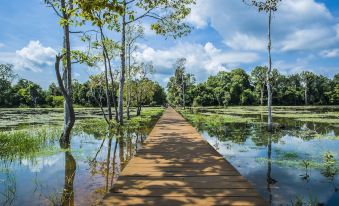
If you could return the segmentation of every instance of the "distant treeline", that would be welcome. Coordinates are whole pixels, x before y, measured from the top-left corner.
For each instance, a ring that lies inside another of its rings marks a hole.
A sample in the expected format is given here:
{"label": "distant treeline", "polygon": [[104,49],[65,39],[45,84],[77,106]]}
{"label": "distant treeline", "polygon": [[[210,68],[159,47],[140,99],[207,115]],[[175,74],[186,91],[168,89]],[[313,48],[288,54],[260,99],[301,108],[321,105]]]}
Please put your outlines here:
{"label": "distant treeline", "polygon": [[[0,107],[62,107],[64,99],[59,88],[57,87],[55,83],[50,84],[47,90],[42,89],[39,85],[31,81],[24,79],[19,79],[14,85],[14,81],[18,76],[13,72],[12,65],[6,64],[0,64]],[[84,107],[91,107],[106,106],[106,97],[104,93],[105,90],[102,78],[105,77],[101,74],[91,76],[89,80],[83,83],[79,83],[77,80],[73,80],[72,89],[72,95],[74,104]],[[132,93],[131,106],[146,105],[163,105],[166,101],[166,95],[164,90],[158,83],[146,78],[139,80],[134,80],[125,86],[130,86],[131,92]],[[116,87],[118,87],[118,83],[116,81]]]}
{"label": "distant treeline", "polygon": [[[229,72],[223,71],[214,76],[210,76],[207,81],[196,85],[194,75],[186,73],[184,67],[178,67],[167,85],[168,91],[168,99],[171,105],[183,105],[184,101],[186,106],[205,106],[250,105],[266,105],[267,98],[266,75],[267,67],[255,67],[249,75],[242,69],[235,69]],[[272,78],[271,80],[273,92],[273,105],[339,105],[339,73],[334,76],[333,79],[307,71],[296,74],[284,75],[275,69],[272,73]]]}

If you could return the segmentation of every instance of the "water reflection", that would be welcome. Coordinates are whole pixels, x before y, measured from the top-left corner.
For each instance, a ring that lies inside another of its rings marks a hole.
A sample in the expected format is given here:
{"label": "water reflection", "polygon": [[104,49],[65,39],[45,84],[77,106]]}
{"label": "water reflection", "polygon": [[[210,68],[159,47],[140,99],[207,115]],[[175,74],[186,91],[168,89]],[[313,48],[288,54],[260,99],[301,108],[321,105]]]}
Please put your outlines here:
{"label": "water reflection", "polygon": [[[339,183],[339,179],[337,174],[339,166],[337,160],[339,160],[339,141],[335,137],[339,134],[338,127],[332,124],[320,123],[306,123],[300,122],[290,119],[283,118],[278,122],[285,125],[284,127],[276,127],[273,133],[266,132],[266,127],[264,123],[257,122],[251,123],[222,123],[211,126],[207,123],[201,122],[194,124],[208,141],[248,179],[252,182],[257,189],[267,200],[272,205],[283,205],[295,203],[299,200],[306,204],[311,204],[310,202],[329,205],[339,205],[339,198],[337,190]],[[326,156],[328,150],[330,155]]]}
{"label": "water reflection", "polygon": [[63,192],[62,194],[61,205],[66,206],[73,206],[74,204],[74,190],[73,186],[74,180],[76,173],[76,161],[72,155],[70,151],[65,151],[65,167],[64,186]]}
{"label": "water reflection", "polygon": [[[97,203],[112,187],[117,179],[120,172],[141,146],[151,128],[148,125],[147,128],[143,128],[114,131],[107,131],[101,137],[95,130],[92,134],[90,129],[78,131],[73,135],[72,140],[71,147],[62,149],[61,151],[51,154],[33,157],[29,159],[13,160],[2,159],[0,163],[0,205],[63,205],[67,206],[78,205],[92,205]],[[55,141],[55,147],[59,147],[58,141]]]}

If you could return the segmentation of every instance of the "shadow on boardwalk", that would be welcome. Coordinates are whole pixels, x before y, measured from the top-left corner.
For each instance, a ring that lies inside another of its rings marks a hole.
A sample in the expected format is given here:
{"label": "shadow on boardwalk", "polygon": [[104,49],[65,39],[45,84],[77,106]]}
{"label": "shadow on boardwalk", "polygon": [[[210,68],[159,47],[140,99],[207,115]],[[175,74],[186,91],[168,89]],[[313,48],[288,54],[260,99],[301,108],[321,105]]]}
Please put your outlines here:
{"label": "shadow on boardwalk", "polygon": [[203,139],[197,131],[172,108],[168,108],[161,119],[158,122],[146,141],[144,146],[123,170],[117,182],[101,203],[101,205],[154,205],[158,206],[163,205],[243,205],[268,205],[259,195],[250,183],[228,162]]}

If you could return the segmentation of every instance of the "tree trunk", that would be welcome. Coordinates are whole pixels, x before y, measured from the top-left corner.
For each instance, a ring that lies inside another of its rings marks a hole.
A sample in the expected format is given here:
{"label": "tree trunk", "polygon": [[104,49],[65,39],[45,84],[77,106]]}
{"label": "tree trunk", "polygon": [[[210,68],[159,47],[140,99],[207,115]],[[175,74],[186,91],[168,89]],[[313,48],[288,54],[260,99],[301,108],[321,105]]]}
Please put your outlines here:
{"label": "tree trunk", "polygon": [[70,134],[75,122],[75,115],[72,100],[70,95],[68,94],[63,82],[60,72],[60,62],[62,58],[62,56],[56,56],[55,68],[58,84],[65,100],[65,105],[68,112],[67,113],[68,115],[66,119],[65,117],[65,121],[67,118],[67,122],[64,122],[64,130],[62,134],[60,139],[60,143],[61,147],[65,148],[69,147],[70,141]]}
{"label": "tree trunk", "polygon": [[308,93],[307,83],[305,83],[305,89],[304,93],[305,99],[305,105],[308,105],[308,97],[307,93]]}
{"label": "tree trunk", "polygon": [[119,98],[118,107],[119,117],[118,115],[120,125],[123,125],[123,96],[124,92],[125,76],[126,58],[125,60],[126,53],[125,55],[126,49],[125,41],[126,37],[126,0],[124,0],[124,10],[122,18],[122,31],[121,50],[121,71],[120,75],[119,92]]}
{"label": "tree trunk", "polygon": [[108,65],[107,67],[108,61],[108,53],[104,42],[105,40],[105,38],[103,32],[102,27],[99,27],[101,36],[101,41],[103,49],[104,66],[105,70],[105,89],[106,99],[108,111],[108,118],[111,122],[112,118],[111,103],[111,98],[109,86],[108,73]]}
{"label": "tree trunk", "polygon": [[141,114],[142,105],[138,105],[136,113],[136,116],[140,116]]}
{"label": "tree trunk", "polygon": [[268,98],[267,105],[268,103],[268,131],[272,132],[272,95],[271,76],[272,65],[271,54],[271,23],[272,15],[272,11],[270,8],[269,13],[268,38],[268,54],[269,66],[267,72],[266,78]]}
{"label": "tree trunk", "polygon": [[184,76],[184,72],[182,75],[182,91],[183,95],[182,93],[183,97],[182,95],[183,101],[182,99],[183,103],[183,107],[185,110],[185,85]]}
{"label": "tree trunk", "polygon": [[115,111],[115,120],[118,121],[118,112],[117,105],[116,96],[116,92],[114,83],[114,79],[112,70],[110,61],[111,61],[108,57],[108,63],[110,76],[112,88],[112,94],[111,92],[112,97],[112,101]]}
{"label": "tree trunk", "polygon": [[127,97],[126,106],[127,107],[126,110],[127,118],[129,121],[130,117],[130,109],[131,93],[131,84],[130,86],[131,82],[131,47],[129,44],[128,49],[128,80],[127,89],[126,94],[127,92],[126,99]]}
{"label": "tree trunk", "polygon": [[261,89],[260,96],[261,94],[260,99],[260,105],[263,106],[264,104],[264,87],[262,84]]}
{"label": "tree trunk", "polygon": [[[60,88],[62,87],[64,91],[62,93],[64,97],[64,127],[63,132],[60,138],[60,142],[65,146],[70,145],[70,133],[74,125],[75,121],[75,116],[72,101],[72,79],[71,56],[70,35],[69,26],[66,22],[63,27],[64,37],[64,50],[66,51],[65,55],[66,59],[64,66],[63,78],[61,78],[60,71],[60,62],[62,57],[57,57],[56,62],[55,68],[57,73],[58,83]],[[61,0],[62,11],[63,18],[66,20],[70,20],[68,14],[66,10],[66,0]]]}

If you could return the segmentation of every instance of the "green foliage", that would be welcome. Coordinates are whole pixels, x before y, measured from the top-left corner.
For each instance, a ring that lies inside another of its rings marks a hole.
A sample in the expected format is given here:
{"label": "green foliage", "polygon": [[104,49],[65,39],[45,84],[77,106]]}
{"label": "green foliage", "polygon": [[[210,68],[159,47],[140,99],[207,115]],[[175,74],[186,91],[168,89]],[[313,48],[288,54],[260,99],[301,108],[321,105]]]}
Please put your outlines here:
{"label": "green foliage", "polygon": [[[169,103],[175,106],[182,106],[191,105],[194,100],[193,92],[194,88],[195,79],[193,74],[186,73],[186,67],[185,69],[186,59],[184,58],[179,58],[174,65],[175,72],[174,76],[171,77],[167,85],[167,89],[168,91],[167,96]],[[200,104],[199,100],[195,100]]]}
{"label": "green foliage", "polygon": [[[249,76],[243,69],[236,69],[229,72],[223,71],[214,76],[210,76],[206,81],[195,85],[192,82],[187,88],[186,97],[187,101],[187,105],[204,106],[217,106],[240,105],[256,105],[261,104],[261,100],[264,105],[267,99],[266,78],[267,67],[255,67]],[[305,80],[307,83],[307,103],[311,105],[334,105],[339,104],[339,74],[335,75],[333,80],[326,77],[309,72],[304,72],[300,74],[295,74],[286,76],[279,73],[277,69],[273,69],[271,77],[271,82],[273,86],[273,105],[305,105]],[[168,90],[168,99],[171,105],[181,105],[181,97],[180,76],[177,71],[171,78],[167,86]],[[306,81],[304,76],[307,75]]]}

